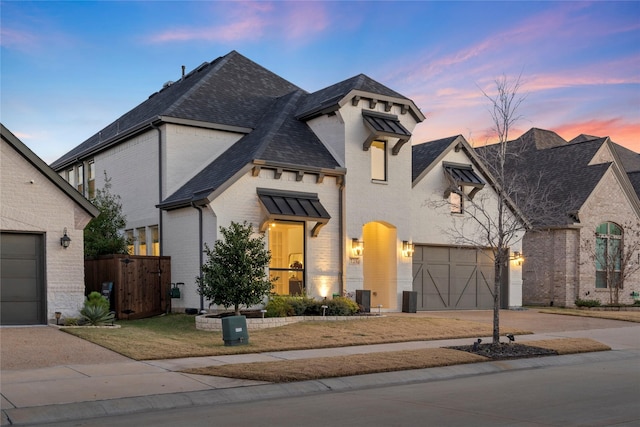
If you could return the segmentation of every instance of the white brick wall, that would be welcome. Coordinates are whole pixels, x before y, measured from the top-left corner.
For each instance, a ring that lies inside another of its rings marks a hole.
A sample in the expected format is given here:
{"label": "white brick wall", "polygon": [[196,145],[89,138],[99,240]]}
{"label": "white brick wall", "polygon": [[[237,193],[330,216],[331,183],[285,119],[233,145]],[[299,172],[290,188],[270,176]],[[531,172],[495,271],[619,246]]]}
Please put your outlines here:
{"label": "white brick wall", "polygon": [[[90,215],[77,206],[75,202],[7,144],[3,143],[0,159],[0,206],[1,218],[0,227],[1,231],[32,232],[44,234],[45,254],[45,272],[47,303],[47,319],[53,319],[56,311],[62,312],[62,317],[78,317],[84,301],[84,276],[83,229],[90,219]],[[72,241],[68,249],[61,248],[60,241],[65,227]]]}

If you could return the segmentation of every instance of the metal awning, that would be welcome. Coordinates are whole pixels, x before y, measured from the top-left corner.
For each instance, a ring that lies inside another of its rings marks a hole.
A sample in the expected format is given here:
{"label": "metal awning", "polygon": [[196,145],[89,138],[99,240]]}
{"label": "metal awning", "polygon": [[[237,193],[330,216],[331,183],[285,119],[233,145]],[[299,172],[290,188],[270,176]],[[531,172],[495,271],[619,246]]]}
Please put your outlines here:
{"label": "metal awning", "polygon": [[[450,183],[450,187],[456,188],[460,186],[469,186],[473,188],[468,196],[471,200],[475,194],[485,186],[485,182],[473,169],[472,165],[466,165],[453,163],[443,162],[443,166],[447,179]],[[445,198],[447,198],[452,189],[450,188],[445,191]]]}
{"label": "metal awning", "polygon": [[408,142],[411,136],[411,132],[404,127],[400,122],[397,116],[373,111],[364,110],[362,113],[364,122],[366,126],[370,131],[370,135],[363,144],[363,150],[368,151],[373,141],[382,137],[391,137],[398,138],[398,142],[394,146],[392,150],[392,155],[397,155],[403,145]]}
{"label": "metal awning", "polygon": [[315,221],[316,224],[313,228],[311,233],[313,237],[317,237],[321,227],[328,223],[331,217],[320,201],[316,193],[293,192],[292,191],[257,188],[258,197],[267,214],[267,218],[263,223],[261,227],[262,232],[266,230],[270,221],[277,220],[296,220]]}

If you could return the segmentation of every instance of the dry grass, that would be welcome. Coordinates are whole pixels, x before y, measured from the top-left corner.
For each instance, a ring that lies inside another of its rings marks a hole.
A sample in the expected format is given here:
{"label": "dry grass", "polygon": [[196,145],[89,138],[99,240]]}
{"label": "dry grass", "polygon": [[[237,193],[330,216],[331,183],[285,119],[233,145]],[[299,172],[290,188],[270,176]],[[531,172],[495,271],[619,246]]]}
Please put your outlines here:
{"label": "dry grass", "polygon": [[[182,372],[194,374],[218,376],[279,383],[375,373],[436,367],[488,361],[488,358],[463,351],[443,348],[387,352],[295,360],[271,362],[260,362],[236,364],[190,369]],[[526,345],[555,350],[560,354],[564,354],[610,350],[610,348],[596,341],[585,339],[557,339],[527,342]]]}
{"label": "dry grass", "polygon": [[[492,332],[492,326],[475,322],[441,318],[390,316],[386,317],[373,317],[368,320],[304,322],[276,328],[249,331],[249,344],[241,346],[224,346],[221,333],[196,330],[194,321],[192,316],[174,314],[155,318],[118,322],[122,328],[114,329],[71,329],[65,331],[137,360],[146,360],[264,352],[377,344],[396,342],[417,341],[490,336]],[[510,328],[504,328],[501,332],[522,335],[532,332]]]}
{"label": "dry grass", "polygon": [[612,311],[586,310],[562,308],[546,308],[537,310],[541,313],[558,314],[585,317],[601,318],[606,319],[625,321],[640,323],[640,311]]}
{"label": "dry grass", "polygon": [[335,377],[425,368],[454,365],[487,361],[487,358],[470,353],[442,348],[413,350],[364,354],[272,362],[259,362],[227,365],[190,369],[183,372],[195,374],[220,376],[271,382],[290,382]]}
{"label": "dry grass", "polygon": [[564,338],[558,339],[543,340],[527,342],[526,345],[553,350],[555,350],[559,355],[590,352],[605,351],[611,350],[611,348],[597,341],[586,338]]}

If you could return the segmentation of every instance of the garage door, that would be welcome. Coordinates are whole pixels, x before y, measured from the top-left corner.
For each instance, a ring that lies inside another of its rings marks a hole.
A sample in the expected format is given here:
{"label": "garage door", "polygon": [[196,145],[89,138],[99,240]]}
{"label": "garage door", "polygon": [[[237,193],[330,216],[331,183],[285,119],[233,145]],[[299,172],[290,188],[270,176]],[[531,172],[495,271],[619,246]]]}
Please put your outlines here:
{"label": "garage door", "polygon": [[493,257],[490,250],[480,250],[473,248],[466,248],[423,246],[416,245],[413,260],[413,290],[417,292],[417,310],[430,310],[489,309],[493,308],[493,298],[494,274]]}
{"label": "garage door", "polygon": [[44,281],[44,259],[43,236],[39,234],[2,233],[0,237],[0,325],[25,325],[46,323]]}

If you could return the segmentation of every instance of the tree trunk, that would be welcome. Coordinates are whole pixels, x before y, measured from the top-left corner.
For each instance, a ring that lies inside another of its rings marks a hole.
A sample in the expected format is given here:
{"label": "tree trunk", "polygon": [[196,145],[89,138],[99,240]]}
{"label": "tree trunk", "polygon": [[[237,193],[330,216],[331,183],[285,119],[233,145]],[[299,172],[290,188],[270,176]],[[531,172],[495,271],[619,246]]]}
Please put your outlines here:
{"label": "tree trunk", "polygon": [[494,300],[493,313],[493,344],[499,344],[500,335],[499,320],[500,298],[500,288],[502,272],[502,250],[498,249],[496,258],[494,261],[494,289],[493,296]]}

